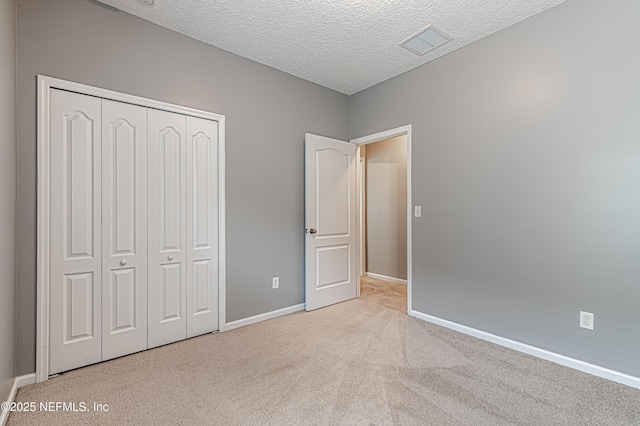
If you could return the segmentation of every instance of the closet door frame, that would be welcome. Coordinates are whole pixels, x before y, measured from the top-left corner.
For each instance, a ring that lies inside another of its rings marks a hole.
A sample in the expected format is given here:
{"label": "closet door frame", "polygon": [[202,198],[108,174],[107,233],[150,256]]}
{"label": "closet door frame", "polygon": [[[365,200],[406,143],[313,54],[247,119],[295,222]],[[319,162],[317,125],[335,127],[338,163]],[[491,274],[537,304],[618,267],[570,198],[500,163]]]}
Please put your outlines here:
{"label": "closet door frame", "polygon": [[144,107],[172,112],[218,122],[218,253],[218,332],[224,332],[226,327],[226,255],[225,214],[225,116],[218,114],[113,91],[42,75],[37,76],[37,168],[38,174],[37,191],[37,289],[36,352],[36,383],[48,380],[49,372],[50,272],[50,234],[51,230],[50,219],[50,93],[52,89],[59,89],[109,100],[123,102]]}

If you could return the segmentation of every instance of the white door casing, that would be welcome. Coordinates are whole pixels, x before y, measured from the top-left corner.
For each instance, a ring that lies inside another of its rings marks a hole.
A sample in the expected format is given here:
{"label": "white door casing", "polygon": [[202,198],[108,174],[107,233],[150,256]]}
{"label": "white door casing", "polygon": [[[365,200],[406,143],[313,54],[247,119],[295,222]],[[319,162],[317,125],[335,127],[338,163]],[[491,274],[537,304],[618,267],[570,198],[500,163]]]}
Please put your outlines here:
{"label": "white door casing", "polygon": [[186,235],[186,124],[184,116],[166,111],[148,110],[148,207],[149,211],[148,218],[148,344],[150,348],[177,341],[186,338],[186,268],[187,264]]}
{"label": "white door casing", "polygon": [[305,223],[306,229],[305,252],[306,280],[306,310],[308,311],[355,298],[358,282],[357,247],[356,160],[356,146],[346,142],[311,134],[305,134]]}
{"label": "white door casing", "polygon": [[102,287],[102,361],[142,350],[147,349],[147,112],[147,108],[114,101],[102,100]]}
{"label": "white door casing", "polygon": [[[366,176],[366,163],[365,158],[361,156],[360,150],[357,150],[358,155],[357,172],[357,184],[359,189],[358,198],[358,228],[359,232],[358,243],[359,250],[358,259],[358,273],[360,277],[366,274],[366,248],[365,215],[364,206],[366,201],[365,197],[366,193],[366,189],[364,176]],[[357,297],[360,297],[360,287],[358,284],[357,289]]]}
{"label": "white door casing", "polygon": [[407,173],[406,177],[407,185],[407,281],[407,311],[410,316],[412,312],[412,219],[413,212],[412,203],[411,176],[411,167],[412,125],[406,125],[399,127],[354,139],[353,138],[350,142],[358,146],[377,142],[386,139],[388,139],[403,135],[406,135],[407,150]]}
{"label": "white door casing", "polygon": [[52,226],[50,232],[50,267],[51,271],[49,341],[51,352],[49,367],[52,374],[101,361],[101,234],[100,230],[101,210],[101,99],[59,90],[52,90],[50,94],[50,214]]}
{"label": "white door casing", "polygon": [[186,289],[187,337],[191,337],[218,329],[218,176],[217,172],[218,156],[218,122],[192,117],[186,117],[186,157],[188,174],[187,181],[187,227],[186,232],[187,238]]}

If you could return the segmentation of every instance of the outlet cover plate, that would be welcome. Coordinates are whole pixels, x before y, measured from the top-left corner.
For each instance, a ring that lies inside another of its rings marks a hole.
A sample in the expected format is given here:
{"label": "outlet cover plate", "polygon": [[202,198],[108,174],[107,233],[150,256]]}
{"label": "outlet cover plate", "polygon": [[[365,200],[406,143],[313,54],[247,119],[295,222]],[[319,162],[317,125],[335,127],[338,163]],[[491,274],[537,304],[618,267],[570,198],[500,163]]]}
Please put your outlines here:
{"label": "outlet cover plate", "polygon": [[594,314],[588,312],[580,311],[580,327],[585,329],[594,330]]}
{"label": "outlet cover plate", "polygon": [[279,287],[279,277],[273,277],[272,282],[272,288],[274,289],[278,289]]}

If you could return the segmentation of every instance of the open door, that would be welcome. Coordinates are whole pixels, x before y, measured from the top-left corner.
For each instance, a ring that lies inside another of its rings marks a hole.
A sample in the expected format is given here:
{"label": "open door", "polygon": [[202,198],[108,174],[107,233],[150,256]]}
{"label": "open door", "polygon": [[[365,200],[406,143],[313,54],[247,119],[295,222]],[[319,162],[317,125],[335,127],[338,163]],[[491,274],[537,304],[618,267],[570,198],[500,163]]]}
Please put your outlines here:
{"label": "open door", "polygon": [[305,220],[306,310],[308,311],[355,298],[358,283],[356,219],[357,212],[356,197],[356,145],[350,143],[311,134],[305,134]]}

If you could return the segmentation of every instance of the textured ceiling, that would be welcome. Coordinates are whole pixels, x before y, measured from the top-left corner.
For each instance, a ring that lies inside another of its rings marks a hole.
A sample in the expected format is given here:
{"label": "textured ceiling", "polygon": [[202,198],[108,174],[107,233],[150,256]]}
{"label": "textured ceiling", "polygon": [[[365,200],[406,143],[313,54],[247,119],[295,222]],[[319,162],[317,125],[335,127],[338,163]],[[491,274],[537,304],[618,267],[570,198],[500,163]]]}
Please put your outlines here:
{"label": "textured ceiling", "polygon": [[[346,94],[352,94],[423,64],[565,1],[559,0],[293,0],[156,0],[153,6],[144,6],[135,0],[99,0],[104,3],[204,42]],[[431,23],[452,37],[453,41],[420,57],[398,46],[405,39]]]}

